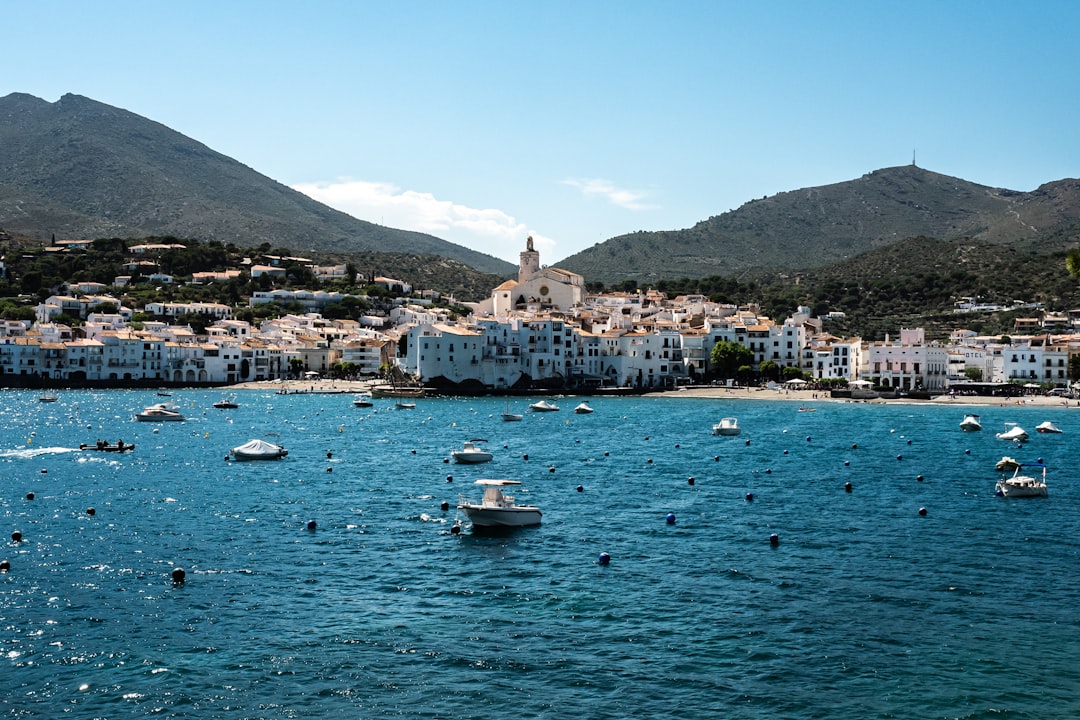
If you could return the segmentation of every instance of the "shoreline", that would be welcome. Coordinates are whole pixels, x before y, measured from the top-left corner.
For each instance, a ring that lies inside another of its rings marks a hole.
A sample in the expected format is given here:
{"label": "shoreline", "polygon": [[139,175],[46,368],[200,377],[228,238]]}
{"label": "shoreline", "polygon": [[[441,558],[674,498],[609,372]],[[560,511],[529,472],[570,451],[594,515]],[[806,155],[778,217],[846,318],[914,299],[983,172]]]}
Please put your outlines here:
{"label": "shoreline", "polygon": [[[968,395],[960,396],[940,395],[928,400],[904,398],[883,398],[861,399],[831,397],[827,391],[775,389],[752,387],[735,388],[719,387],[688,387],[679,389],[644,393],[637,397],[671,397],[742,400],[749,401],[762,400],[796,402],[805,405],[820,403],[898,404],[917,405],[952,405],[960,407],[1040,407],[1064,409],[1072,408],[1080,409],[1080,401],[1044,395],[1029,395],[1004,398],[989,396]],[[381,384],[379,380],[320,380],[264,381],[242,383],[221,388],[223,392],[246,390],[285,391],[289,394],[362,394]],[[550,396],[575,396],[575,394],[554,392]],[[583,393],[580,397],[596,397]]]}

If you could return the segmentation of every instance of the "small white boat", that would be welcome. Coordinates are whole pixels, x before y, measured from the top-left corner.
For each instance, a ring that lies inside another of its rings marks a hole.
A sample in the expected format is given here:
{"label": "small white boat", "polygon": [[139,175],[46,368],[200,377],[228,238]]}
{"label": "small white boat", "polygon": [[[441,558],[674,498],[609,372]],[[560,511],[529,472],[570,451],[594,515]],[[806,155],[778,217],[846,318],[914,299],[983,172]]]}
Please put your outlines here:
{"label": "small white boat", "polygon": [[[1045,480],[1046,472],[1046,466],[1041,463],[1019,463],[1011,477],[1000,480],[995,486],[995,494],[1001,497],[1013,498],[1036,497],[1044,497],[1049,496]],[[1042,472],[1041,477],[1021,473],[1023,468],[1041,468]]]}
{"label": "small white boat", "polygon": [[590,407],[587,401],[583,401],[573,409],[576,414],[588,414],[594,412],[594,409]]}
{"label": "small white boat", "polygon": [[529,410],[533,412],[550,412],[559,411],[559,407],[553,403],[550,403],[545,400],[541,400],[528,406]]}
{"label": "small white boat", "polygon": [[371,407],[374,405],[372,396],[369,394],[361,394],[354,398],[353,405],[357,407]]}
{"label": "small white boat", "polygon": [[178,406],[170,403],[160,403],[148,406],[140,413],[136,414],[136,419],[141,422],[177,422],[184,421],[185,417],[179,411]]}
{"label": "small white boat", "polygon": [[996,438],[1009,441],[1020,442],[1027,440],[1029,436],[1027,432],[1017,424],[1011,423],[1005,423],[1007,430],[1000,433],[996,433]]}
{"label": "small white boat", "polygon": [[286,457],[289,453],[284,447],[258,439],[253,439],[239,446],[232,448],[230,452],[234,460],[239,461],[274,460]]}
{"label": "small white boat", "polygon": [[540,525],[542,513],[538,507],[527,505],[517,505],[512,496],[503,494],[502,488],[519,485],[521,481],[501,479],[482,479],[475,482],[484,487],[484,495],[479,503],[467,501],[464,497],[459,498],[458,509],[463,511],[472,522],[475,528],[508,528]]}
{"label": "small white boat", "polygon": [[1063,433],[1062,431],[1050,421],[1046,421],[1036,426],[1036,431],[1040,433],[1053,434]]}
{"label": "small white boat", "polygon": [[960,425],[961,430],[966,431],[978,431],[982,429],[981,423],[977,414],[966,414]]}
{"label": "small white boat", "polygon": [[509,422],[522,421],[523,419],[523,415],[518,413],[511,413],[509,406],[509,399],[506,403],[506,408],[504,412],[500,415],[503,421]]}
{"label": "small white boat", "polygon": [[400,409],[416,409],[416,402],[405,402],[400,400],[395,402],[395,408]]}
{"label": "small white boat", "polygon": [[466,441],[463,445],[463,449],[451,451],[451,456],[456,463],[469,464],[477,464],[491,461],[494,458],[492,453],[479,447],[472,441]]}
{"label": "small white boat", "polygon": [[44,403],[49,403],[56,402],[58,398],[56,395],[51,395],[43,393],[38,399],[39,402]]}
{"label": "small white boat", "polygon": [[730,417],[722,418],[720,422],[714,425],[712,431],[712,435],[725,436],[732,436],[739,435],[741,431],[736,418]]}
{"label": "small white boat", "polygon": [[234,400],[224,399],[213,403],[213,407],[219,409],[237,409],[239,406]]}

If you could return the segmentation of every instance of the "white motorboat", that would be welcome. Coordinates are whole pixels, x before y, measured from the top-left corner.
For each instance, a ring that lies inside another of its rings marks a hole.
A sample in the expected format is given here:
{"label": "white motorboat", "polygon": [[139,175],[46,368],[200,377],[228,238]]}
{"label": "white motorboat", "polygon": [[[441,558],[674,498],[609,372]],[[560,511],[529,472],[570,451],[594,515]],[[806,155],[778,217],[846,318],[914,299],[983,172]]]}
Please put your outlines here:
{"label": "white motorboat", "polygon": [[451,456],[456,463],[467,464],[477,464],[491,461],[494,458],[492,453],[478,446],[472,441],[466,441],[463,445],[463,449],[451,451]]}
{"label": "white motorboat", "polygon": [[484,495],[479,503],[467,501],[464,497],[459,498],[458,509],[463,511],[473,523],[474,528],[508,528],[540,525],[542,513],[538,507],[527,505],[517,505],[512,496],[503,494],[502,488],[521,485],[520,481],[501,479],[480,479],[475,483],[484,487]]}
{"label": "white motorboat", "polygon": [[[1036,497],[1044,497],[1049,496],[1045,480],[1046,474],[1046,466],[1041,463],[1018,463],[1012,476],[1001,480],[996,484],[995,494],[1001,497],[1013,498]],[[1042,472],[1041,477],[1028,474],[1022,474],[1023,468],[1041,468]]]}
{"label": "white motorboat", "polygon": [[239,461],[274,460],[286,457],[289,453],[284,447],[258,439],[253,439],[239,446],[232,448],[230,452],[234,460]]}
{"label": "white motorboat", "polygon": [[528,406],[529,410],[533,412],[550,412],[559,411],[559,407],[555,403],[550,403],[545,400],[541,400]]}
{"label": "white motorboat", "polygon": [[720,422],[714,425],[712,431],[712,435],[725,436],[732,436],[739,435],[741,431],[736,418],[730,417],[722,418]]}
{"label": "white motorboat", "polygon": [[416,409],[416,402],[406,402],[400,400],[395,402],[395,409]]}
{"label": "white motorboat", "polygon": [[185,420],[184,415],[179,412],[179,408],[175,404],[167,403],[160,403],[148,406],[140,413],[136,414],[136,419],[141,422],[177,422]]}
{"label": "white motorboat", "polygon": [[1000,433],[996,433],[996,438],[1009,441],[1020,442],[1027,440],[1029,436],[1027,432],[1017,424],[1009,422],[1005,423],[1007,430]]}
{"label": "white motorboat", "polygon": [[1063,432],[1050,421],[1046,421],[1036,426],[1036,431],[1040,433],[1049,434],[1058,434]]}
{"label": "white motorboat", "polygon": [[978,431],[982,429],[981,423],[977,414],[966,414],[960,425],[961,430],[966,431]]}
{"label": "white motorboat", "polygon": [[353,399],[353,405],[357,407],[371,407],[374,405],[372,397],[370,394],[362,394]]}
{"label": "white motorboat", "polygon": [[587,401],[583,401],[573,409],[576,414],[588,414],[594,412],[594,409],[590,407]]}

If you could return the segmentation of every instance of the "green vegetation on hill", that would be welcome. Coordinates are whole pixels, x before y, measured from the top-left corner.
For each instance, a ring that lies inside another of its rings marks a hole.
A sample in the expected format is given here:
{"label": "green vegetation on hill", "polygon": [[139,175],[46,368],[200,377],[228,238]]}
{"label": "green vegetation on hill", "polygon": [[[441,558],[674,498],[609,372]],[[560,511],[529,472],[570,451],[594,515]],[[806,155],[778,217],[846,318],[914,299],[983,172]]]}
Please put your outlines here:
{"label": "green vegetation on hill", "polygon": [[308,252],[397,252],[421,255],[442,255],[489,273],[509,275],[515,270],[509,263],[426,234],[395,229],[356,219],[322,204],[160,124],[127,111],[69,93],[53,104],[26,94],[16,93],[0,98],[0,228],[42,239],[55,235],[61,239],[126,238],[170,235],[256,246],[264,242]]}

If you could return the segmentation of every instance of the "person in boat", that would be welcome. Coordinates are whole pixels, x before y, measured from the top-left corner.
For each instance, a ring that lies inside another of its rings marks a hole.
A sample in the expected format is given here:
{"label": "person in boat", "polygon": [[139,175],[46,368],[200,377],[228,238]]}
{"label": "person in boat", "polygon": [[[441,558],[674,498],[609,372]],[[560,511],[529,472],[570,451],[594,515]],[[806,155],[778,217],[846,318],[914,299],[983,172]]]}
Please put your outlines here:
{"label": "person in boat", "polygon": [[96,446],[98,450],[100,450],[104,447],[105,443],[102,439],[98,439],[96,442]]}
{"label": "person in boat", "polygon": [[122,439],[118,439],[117,444],[117,450],[122,451],[124,447],[124,442]]}

